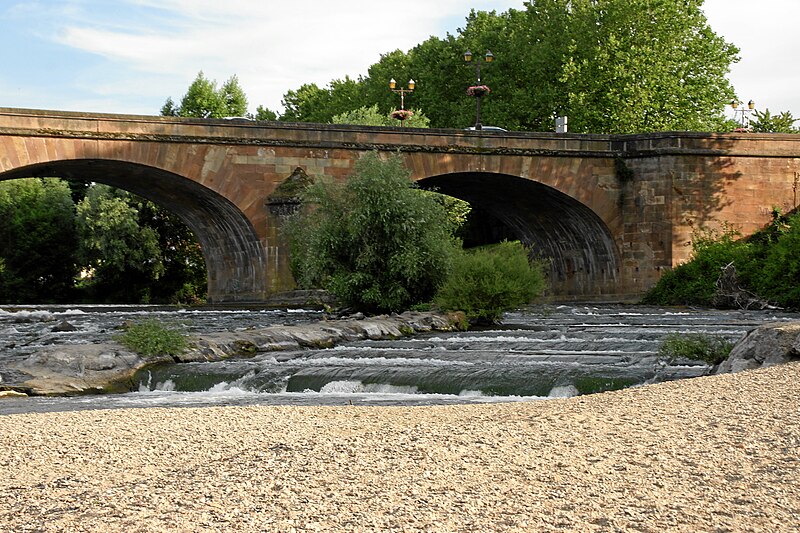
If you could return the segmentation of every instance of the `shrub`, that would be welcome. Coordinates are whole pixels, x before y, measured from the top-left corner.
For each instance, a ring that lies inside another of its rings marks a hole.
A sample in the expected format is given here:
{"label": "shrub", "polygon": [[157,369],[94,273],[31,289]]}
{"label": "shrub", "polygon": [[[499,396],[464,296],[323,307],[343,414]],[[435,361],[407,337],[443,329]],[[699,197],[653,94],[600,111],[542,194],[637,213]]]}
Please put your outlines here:
{"label": "shrub", "polygon": [[733,343],[721,337],[701,333],[691,334],[674,333],[666,336],[659,348],[659,355],[668,359],[683,358],[703,361],[711,365],[719,364],[727,358],[733,347]]}
{"label": "shrub", "polygon": [[738,234],[732,230],[726,229],[721,233],[709,231],[696,235],[693,241],[693,251],[691,260],[664,274],[659,281],[643,298],[643,303],[659,305],[695,305],[710,306],[716,290],[716,283],[724,266],[734,261],[742,280],[747,278],[752,260],[753,249],[745,240],[737,240]]}
{"label": "shrub", "polygon": [[184,336],[179,332],[164,326],[158,320],[148,319],[130,325],[123,333],[114,339],[138,354],[148,357],[163,355],[178,355],[186,349],[187,342]]}
{"label": "shrub", "polygon": [[541,263],[531,263],[528,256],[528,251],[521,243],[504,241],[500,244],[461,252],[456,257],[452,273],[436,295],[435,302],[438,307],[447,311],[463,311],[471,322],[488,323],[500,322],[503,312],[531,302],[534,297],[542,291],[545,285],[545,280]]}
{"label": "shrub", "polygon": [[307,189],[304,199],[306,207],[287,225],[294,277],[302,288],[321,287],[333,293],[342,304],[369,313],[403,311],[415,304],[430,300],[447,275],[456,249],[444,208],[429,195],[420,195],[399,155],[384,160],[375,152],[365,155],[356,165],[355,173],[344,184],[327,181],[317,182]]}
{"label": "shrub", "polygon": [[754,290],[762,297],[785,307],[800,308],[800,248],[800,213],[787,218],[776,216],[776,220],[768,229],[772,230],[769,246],[764,252],[760,275],[754,278],[752,282]]}
{"label": "shrub", "polygon": [[707,232],[694,240],[692,260],[664,274],[661,279],[644,297],[643,303],[662,305],[712,305],[721,268],[729,263],[734,263],[740,286],[761,299],[789,308],[800,308],[800,286],[797,282],[800,277],[800,213],[785,217],[776,209],[773,213],[773,221],[760,231],[745,239],[736,240],[736,233],[729,231],[718,234]]}

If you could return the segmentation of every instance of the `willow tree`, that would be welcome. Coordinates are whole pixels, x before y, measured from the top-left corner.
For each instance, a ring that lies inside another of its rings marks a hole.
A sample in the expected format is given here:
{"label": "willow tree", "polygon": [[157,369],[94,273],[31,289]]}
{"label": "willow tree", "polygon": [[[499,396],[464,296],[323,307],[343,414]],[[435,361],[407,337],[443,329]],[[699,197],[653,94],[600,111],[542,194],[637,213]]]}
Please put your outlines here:
{"label": "willow tree", "polygon": [[455,248],[444,208],[430,196],[418,194],[407,170],[399,156],[392,156],[383,161],[377,153],[370,153],[358,161],[353,175],[345,182],[319,181],[310,187],[305,198],[306,204],[312,208],[303,211],[289,226],[293,272],[300,286],[325,288],[335,295],[342,304],[370,313],[405,310],[414,304],[429,301],[449,273]]}

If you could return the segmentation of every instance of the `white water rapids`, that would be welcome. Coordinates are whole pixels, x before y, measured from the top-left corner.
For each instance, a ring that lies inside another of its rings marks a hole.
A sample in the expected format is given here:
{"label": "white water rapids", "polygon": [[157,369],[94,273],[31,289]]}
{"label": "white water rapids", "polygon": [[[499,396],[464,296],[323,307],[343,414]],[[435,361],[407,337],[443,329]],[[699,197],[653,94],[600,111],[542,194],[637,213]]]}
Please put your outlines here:
{"label": "white water rapids", "polygon": [[[137,387],[127,394],[50,398],[0,398],[0,413],[104,408],[268,404],[315,405],[374,404],[391,405],[526,401],[569,396],[707,374],[711,368],[701,362],[685,360],[668,361],[658,356],[658,347],[669,333],[707,333],[735,341],[763,322],[796,319],[797,315],[772,311],[726,311],[607,305],[535,306],[507,314],[502,326],[478,331],[428,334],[391,340],[350,342],[328,349],[312,349],[263,353],[252,357],[212,363],[189,363],[155,368],[137,375]],[[19,384],[25,376],[8,368],[10,361],[23,359],[44,346],[107,341],[122,323],[152,316],[189,334],[302,323],[321,319],[320,312],[297,310],[227,310],[116,306],[18,306],[0,308],[0,386]],[[63,321],[74,327],[75,331],[52,331]]]}

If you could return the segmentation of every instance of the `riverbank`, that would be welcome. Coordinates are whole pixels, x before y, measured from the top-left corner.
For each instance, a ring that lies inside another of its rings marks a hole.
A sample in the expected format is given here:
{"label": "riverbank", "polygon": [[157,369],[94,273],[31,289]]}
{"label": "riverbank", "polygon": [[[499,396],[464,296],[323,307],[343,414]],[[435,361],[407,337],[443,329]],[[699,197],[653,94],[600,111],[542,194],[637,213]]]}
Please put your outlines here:
{"label": "riverbank", "polygon": [[564,531],[792,531],[800,527],[800,362],[763,369],[677,381],[567,399],[515,404],[412,407],[244,407],[91,411],[0,416],[0,529],[15,531],[225,531],[374,531],[378,530],[429,531]]}

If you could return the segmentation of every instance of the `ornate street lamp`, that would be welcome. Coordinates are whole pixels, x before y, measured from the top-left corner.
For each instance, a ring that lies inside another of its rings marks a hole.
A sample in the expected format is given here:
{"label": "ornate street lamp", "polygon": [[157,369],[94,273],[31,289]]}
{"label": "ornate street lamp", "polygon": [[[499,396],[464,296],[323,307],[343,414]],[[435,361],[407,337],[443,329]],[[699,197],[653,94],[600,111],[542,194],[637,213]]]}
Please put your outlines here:
{"label": "ornate street lamp", "polygon": [[471,63],[475,65],[477,83],[467,89],[467,94],[476,98],[476,117],[475,130],[481,130],[482,127],[480,115],[481,111],[481,98],[491,92],[489,87],[481,83],[481,67],[482,63],[489,63],[493,61],[494,57],[491,51],[487,51],[483,58],[477,58],[473,63],[473,55],[470,51],[466,51],[463,56],[465,63]]}
{"label": "ornate street lamp", "polygon": [[734,111],[734,120],[736,120],[736,115],[740,113],[740,121],[741,127],[737,130],[742,131],[750,131],[750,115],[755,108],[755,102],[751,99],[747,104],[747,108],[743,107],[739,110],[739,106],[744,104],[743,102],[733,99],[730,104]]}
{"label": "ornate street lamp", "polygon": [[396,110],[391,113],[391,117],[401,121],[401,127],[404,127],[404,121],[414,114],[413,112],[405,109],[404,102],[404,94],[413,92],[415,87],[415,83],[413,79],[410,79],[407,85],[407,88],[396,88],[396,81],[392,78],[389,83],[389,87],[391,91],[400,94],[401,105],[399,110]]}

